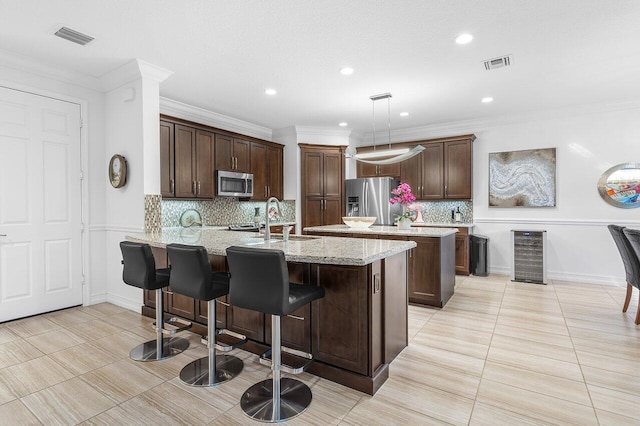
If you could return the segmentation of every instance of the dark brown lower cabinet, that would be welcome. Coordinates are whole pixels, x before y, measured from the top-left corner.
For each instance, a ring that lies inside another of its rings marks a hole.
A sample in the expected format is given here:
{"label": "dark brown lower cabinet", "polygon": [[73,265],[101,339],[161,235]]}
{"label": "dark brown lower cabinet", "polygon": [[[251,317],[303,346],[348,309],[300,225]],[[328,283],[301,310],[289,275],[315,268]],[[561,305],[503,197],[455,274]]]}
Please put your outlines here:
{"label": "dark brown lower cabinet", "polygon": [[[407,344],[407,254],[405,252],[362,266],[331,265],[288,262],[289,280],[296,284],[322,286],[325,290],[325,297],[300,308],[289,316],[281,318],[281,338],[284,346],[312,353],[315,361],[310,365],[309,372],[369,394],[373,395],[388,377],[388,365]],[[241,348],[260,354],[271,345],[271,316],[258,312],[216,303],[216,327],[225,328],[246,335],[250,341]],[[174,294],[165,294],[170,303],[165,304],[165,311],[194,322],[193,332],[205,334],[207,321],[207,303]],[[212,270],[218,271],[227,269],[224,256],[211,256]],[[144,315],[155,317],[155,305],[151,305],[152,300],[145,294],[145,305],[142,309]],[[220,301],[226,303],[227,297],[220,297]]]}

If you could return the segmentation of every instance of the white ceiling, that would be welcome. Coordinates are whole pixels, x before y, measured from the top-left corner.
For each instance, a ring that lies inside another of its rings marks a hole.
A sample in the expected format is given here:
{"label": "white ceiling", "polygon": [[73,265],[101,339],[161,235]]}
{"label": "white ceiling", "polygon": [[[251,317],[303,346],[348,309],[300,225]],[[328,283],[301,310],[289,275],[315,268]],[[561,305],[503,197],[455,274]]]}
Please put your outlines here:
{"label": "white ceiling", "polygon": [[[640,98],[640,1],[636,0],[297,0],[180,0],[0,0],[0,48],[55,66],[98,77],[136,58],[175,72],[160,88],[162,96],[275,129],[295,125],[336,127],[340,120],[361,131],[371,131],[371,95],[391,91],[391,126],[396,129],[569,106]],[[93,42],[83,47],[52,36],[61,24],[95,37]],[[485,72],[483,60],[512,53],[515,63],[510,67]],[[476,37],[469,45],[455,45],[454,37],[467,31]],[[386,122],[386,103],[377,102],[376,117]],[[338,70],[348,64],[356,73],[345,78]],[[270,97],[263,94],[266,87],[276,88],[278,95]],[[479,100],[488,95],[496,101],[484,105]],[[397,115],[403,110],[411,113],[404,119]]]}

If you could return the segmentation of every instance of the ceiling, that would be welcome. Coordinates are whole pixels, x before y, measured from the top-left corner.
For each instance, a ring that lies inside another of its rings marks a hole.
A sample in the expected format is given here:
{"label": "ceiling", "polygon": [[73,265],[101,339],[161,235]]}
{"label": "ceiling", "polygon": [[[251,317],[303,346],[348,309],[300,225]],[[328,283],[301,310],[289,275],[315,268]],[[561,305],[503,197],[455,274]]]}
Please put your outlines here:
{"label": "ceiling", "polygon": [[[640,0],[407,0],[401,1],[347,0],[255,0],[245,1],[201,0],[0,0],[3,24],[0,28],[0,48],[57,67],[99,77],[136,58],[175,72],[159,87],[162,96],[274,129],[295,125],[336,127],[342,120],[358,131],[371,131],[372,103],[368,96],[391,91],[391,127],[399,129],[470,119],[485,119],[517,113],[640,98]],[[94,41],[83,47],[51,35],[63,25],[95,37]],[[512,54],[514,65],[486,72],[482,60]],[[387,101],[375,102],[377,126],[386,125]],[[453,41],[461,32],[474,34],[473,42],[459,46]],[[349,77],[338,72],[344,65],[356,69]],[[268,87],[278,90],[275,96],[266,96],[263,90]],[[487,105],[479,101],[488,95],[495,99]],[[401,110],[410,112],[409,117],[399,117]]]}

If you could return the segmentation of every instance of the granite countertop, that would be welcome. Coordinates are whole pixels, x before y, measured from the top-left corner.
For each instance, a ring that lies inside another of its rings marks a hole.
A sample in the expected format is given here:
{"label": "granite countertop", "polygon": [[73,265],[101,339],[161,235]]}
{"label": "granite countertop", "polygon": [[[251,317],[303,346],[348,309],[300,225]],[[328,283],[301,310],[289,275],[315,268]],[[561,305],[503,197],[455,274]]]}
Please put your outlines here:
{"label": "granite countertop", "polygon": [[[416,246],[416,242],[372,239],[364,239],[292,235],[289,241],[274,240],[266,244],[261,234],[241,231],[226,231],[204,228],[165,228],[159,233],[139,233],[127,235],[128,240],[148,243],[152,246],[162,248],[171,243],[178,243],[192,245],[200,245],[206,247],[209,254],[226,256],[226,248],[234,245],[268,249],[276,249],[284,251],[286,261],[307,263],[362,266],[387,257],[404,252]],[[272,234],[272,238],[281,238],[281,234]]]}
{"label": "granite countertop", "polygon": [[304,228],[304,231],[311,232],[327,232],[359,234],[387,235],[406,236],[443,237],[457,233],[457,229],[452,228],[413,227],[408,230],[402,230],[395,226],[386,226],[374,225],[367,228],[351,228],[346,225],[326,225],[324,226],[308,227]]}

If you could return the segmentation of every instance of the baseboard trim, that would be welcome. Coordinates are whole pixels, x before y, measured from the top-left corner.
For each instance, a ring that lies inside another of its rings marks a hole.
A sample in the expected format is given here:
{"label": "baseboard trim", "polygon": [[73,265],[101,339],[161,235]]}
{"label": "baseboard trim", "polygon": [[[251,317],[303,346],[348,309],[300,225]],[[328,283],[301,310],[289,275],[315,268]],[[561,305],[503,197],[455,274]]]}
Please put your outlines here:
{"label": "baseboard trim", "polygon": [[[588,284],[619,286],[626,286],[626,283],[617,277],[605,276],[596,276],[592,275],[571,273],[556,271],[547,271],[547,275],[548,279],[552,280],[576,282]],[[511,268],[502,266],[489,266],[489,272],[492,274],[497,274],[511,276]]]}
{"label": "baseboard trim", "polygon": [[535,219],[495,218],[473,218],[473,224],[487,223],[492,224],[523,224],[546,225],[582,226],[606,226],[613,223],[622,226],[640,226],[640,221],[628,220],[590,220],[548,219]]}
{"label": "baseboard trim", "polygon": [[138,299],[132,299],[112,294],[107,294],[107,299],[106,301],[113,304],[121,307],[139,313],[141,312],[142,302]]}
{"label": "baseboard trim", "polygon": [[94,294],[89,296],[89,298],[88,303],[84,306],[88,306],[101,303],[104,303],[108,301],[108,294],[106,293],[102,293],[98,294]]}

